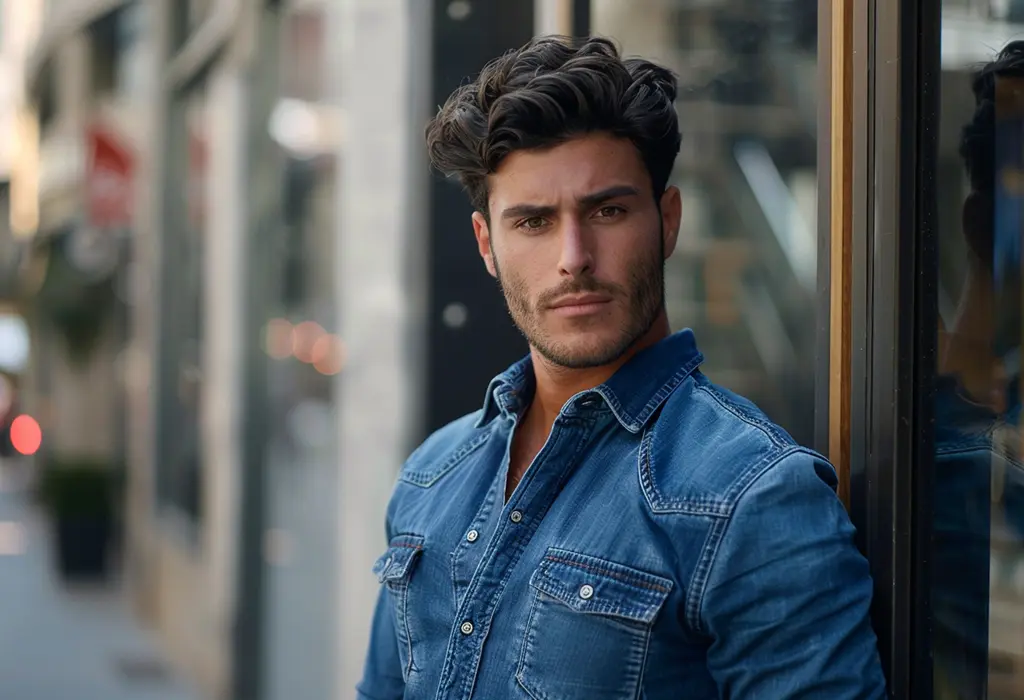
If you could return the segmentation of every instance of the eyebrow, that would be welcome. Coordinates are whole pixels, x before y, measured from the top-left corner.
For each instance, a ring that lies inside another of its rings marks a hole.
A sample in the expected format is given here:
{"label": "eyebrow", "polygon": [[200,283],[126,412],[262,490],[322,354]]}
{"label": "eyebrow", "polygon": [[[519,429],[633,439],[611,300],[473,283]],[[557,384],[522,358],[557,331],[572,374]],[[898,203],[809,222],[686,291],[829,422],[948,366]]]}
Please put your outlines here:
{"label": "eyebrow", "polygon": [[[587,194],[577,199],[578,205],[581,209],[591,208],[613,199],[639,195],[639,191],[634,187],[627,185],[615,185],[593,193]],[[517,204],[504,209],[501,215],[501,219],[508,219],[552,216],[557,211],[557,207],[549,205]]]}

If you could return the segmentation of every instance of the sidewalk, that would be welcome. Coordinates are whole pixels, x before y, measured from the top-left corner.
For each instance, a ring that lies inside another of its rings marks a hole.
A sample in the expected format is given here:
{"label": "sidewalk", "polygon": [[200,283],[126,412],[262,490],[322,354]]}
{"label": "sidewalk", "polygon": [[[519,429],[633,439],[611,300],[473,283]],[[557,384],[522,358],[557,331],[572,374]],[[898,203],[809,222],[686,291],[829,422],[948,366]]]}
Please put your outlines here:
{"label": "sidewalk", "polygon": [[170,675],[170,669],[162,664],[154,644],[133,619],[116,592],[107,589],[69,590],[52,573],[48,535],[43,521],[10,468],[0,463],[0,699],[5,700],[197,700]]}

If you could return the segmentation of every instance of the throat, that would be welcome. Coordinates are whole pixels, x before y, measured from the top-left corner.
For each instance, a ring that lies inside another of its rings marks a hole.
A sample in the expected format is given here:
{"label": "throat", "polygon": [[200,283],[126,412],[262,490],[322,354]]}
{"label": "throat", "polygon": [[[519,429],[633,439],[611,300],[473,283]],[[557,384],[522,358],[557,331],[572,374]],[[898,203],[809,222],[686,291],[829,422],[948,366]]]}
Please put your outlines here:
{"label": "throat", "polygon": [[525,414],[521,423],[515,430],[509,452],[509,461],[505,489],[505,504],[510,500],[516,489],[525,477],[527,472],[544,446],[549,436],[553,422],[547,423],[539,411],[535,411],[531,408]]}

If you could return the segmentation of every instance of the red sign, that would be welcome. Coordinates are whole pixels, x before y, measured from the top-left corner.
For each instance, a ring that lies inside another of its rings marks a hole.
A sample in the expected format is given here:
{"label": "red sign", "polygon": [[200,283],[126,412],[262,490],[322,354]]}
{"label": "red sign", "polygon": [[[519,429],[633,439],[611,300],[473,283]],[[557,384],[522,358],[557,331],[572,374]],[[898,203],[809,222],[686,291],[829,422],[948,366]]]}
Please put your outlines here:
{"label": "red sign", "polygon": [[88,221],[95,227],[103,229],[126,227],[130,225],[132,216],[134,160],[133,155],[115,136],[102,127],[94,125],[87,129],[86,135],[88,154],[86,178]]}
{"label": "red sign", "polygon": [[186,199],[189,221],[194,227],[201,227],[206,215],[206,194],[208,162],[209,156],[206,143],[202,136],[194,132],[189,134],[188,153],[188,165],[186,189]]}

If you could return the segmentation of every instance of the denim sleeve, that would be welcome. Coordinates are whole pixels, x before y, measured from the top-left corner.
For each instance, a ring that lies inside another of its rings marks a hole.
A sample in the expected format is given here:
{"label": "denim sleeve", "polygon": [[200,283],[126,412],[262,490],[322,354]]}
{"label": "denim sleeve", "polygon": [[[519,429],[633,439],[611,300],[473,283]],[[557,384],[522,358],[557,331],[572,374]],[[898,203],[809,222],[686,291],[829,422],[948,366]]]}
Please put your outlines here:
{"label": "denim sleeve", "polygon": [[836,476],[830,465],[807,453],[793,453],[758,477],[739,500],[727,524],[708,575],[701,607],[701,624],[712,639],[706,661],[724,699],[741,700],[771,698],[849,700],[867,700],[886,697],[885,683],[869,614],[873,588],[867,563],[854,544],[854,529],[843,506],[835,494]]}
{"label": "denim sleeve", "polygon": [[386,588],[382,586],[377,600],[362,680],[357,689],[357,700],[402,700],[404,693],[404,683],[401,671],[393,612]]}

